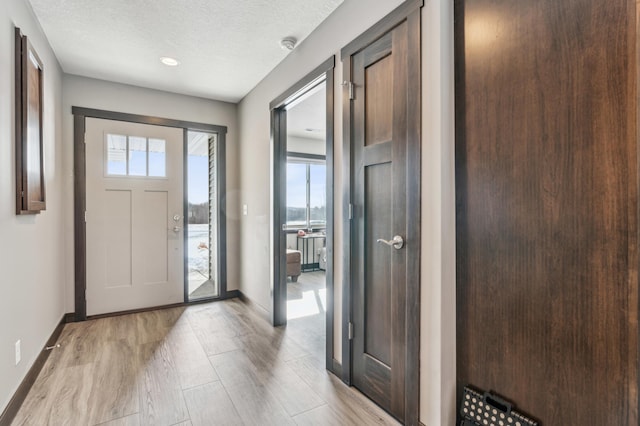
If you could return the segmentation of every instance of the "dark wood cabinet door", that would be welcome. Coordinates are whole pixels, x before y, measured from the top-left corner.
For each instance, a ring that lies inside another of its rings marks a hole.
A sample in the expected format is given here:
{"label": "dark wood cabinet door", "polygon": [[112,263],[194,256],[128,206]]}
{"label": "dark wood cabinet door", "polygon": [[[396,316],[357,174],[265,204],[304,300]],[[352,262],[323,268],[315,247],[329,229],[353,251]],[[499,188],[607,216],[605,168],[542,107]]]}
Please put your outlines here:
{"label": "dark wood cabinet door", "polygon": [[627,0],[456,0],[456,62],[457,338],[458,403],[462,387],[468,384],[497,393],[513,401],[520,410],[538,419],[542,425],[638,425],[638,204],[637,59],[636,2]]}

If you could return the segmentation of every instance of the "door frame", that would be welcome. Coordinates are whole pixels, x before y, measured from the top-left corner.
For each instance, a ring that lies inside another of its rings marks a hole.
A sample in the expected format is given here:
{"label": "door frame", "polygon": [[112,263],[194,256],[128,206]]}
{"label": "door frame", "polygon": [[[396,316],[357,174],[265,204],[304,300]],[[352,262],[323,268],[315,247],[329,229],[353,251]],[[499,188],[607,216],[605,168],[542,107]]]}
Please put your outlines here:
{"label": "door frame", "polygon": [[[342,380],[348,384],[352,384],[353,340],[349,337],[353,322],[353,271],[352,246],[355,242],[354,237],[355,225],[351,219],[353,208],[353,188],[355,184],[355,167],[353,155],[353,103],[350,97],[348,82],[353,81],[353,56],[405,21],[409,22],[409,51],[421,51],[421,10],[425,0],[407,0],[343,48],[341,52],[344,87],[342,99],[343,143],[343,229],[345,230],[343,243],[344,261],[343,277],[342,332]],[[409,82],[414,85],[414,90],[409,91],[407,113],[408,149],[416,151],[414,155],[408,155],[407,176],[417,176],[418,180],[407,180],[407,228],[412,234],[411,240],[412,248],[407,254],[407,287],[406,302],[407,352],[405,371],[405,424],[419,424],[420,360],[420,272],[421,218],[421,121],[421,52],[420,55],[408,55]]]}
{"label": "door frame", "polygon": [[[83,321],[87,320],[86,305],[86,224],[85,220],[86,204],[86,151],[85,142],[86,118],[94,118],[183,129],[183,146],[187,140],[187,131],[192,130],[218,134],[218,142],[224,154],[227,127],[223,126],[164,118],[72,106],[72,113],[74,118],[74,265],[75,311],[73,315],[75,321]],[[226,190],[225,170],[224,165],[227,161],[222,161],[221,170],[218,174],[218,204],[218,240],[219,248],[217,258],[218,263],[219,296],[196,301],[191,304],[230,298],[239,296],[237,291],[227,291],[226,272],[226,226],[222,225],[224,202]],[[187,298],[183,303],[171,306],[181,306],[189,303]],[[141,311],[162,308],[154,307],[135,311]],[[185,250],[183,262],[186,262],[187,254]],[[183,158],[185,168],[187,159]],[[111,313],[99,316],[111,316]],[[185,179],[184,185],[188,184]]]}
{"label": "door frame", "polygon": [[334,358],[333,340],[334,336],[334,191],[333,187],[334,177],[334,78],[335,56],[331,56],[321,64],[268,104],[271,112],[271,142],[273,149],[273,186],[272,190],[273,212],[273,265],[271,322],[275,326],[284,325],[287,321],[286,305],[287,299],[286,256],[276,254],[286,251],[286,236],[281,227],[286,221],[286,166],[287,160],[286,127],[286,107],[298,100],[310,90],[320,84],[326,84],[326,235],[327,260],[326,277],[326,368],[338,376],[341,369],[340,365]]}

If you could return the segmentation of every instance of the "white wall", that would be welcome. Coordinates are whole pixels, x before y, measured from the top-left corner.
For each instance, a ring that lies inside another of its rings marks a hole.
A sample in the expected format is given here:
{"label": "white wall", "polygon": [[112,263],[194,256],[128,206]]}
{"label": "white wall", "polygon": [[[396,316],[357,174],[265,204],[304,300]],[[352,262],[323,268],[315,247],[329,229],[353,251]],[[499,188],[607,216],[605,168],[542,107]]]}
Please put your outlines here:
{"label": "white wall", "polygon": [[[63,78],[63,137],[64,143],[63,158],[65,204],[70,208],[64,223],[65,234],[73,236],[73,116],[71,112],[72,106],[91,108],[189,121],[227,126],[228,132],[226,136],[227,196],[227,206],[228,290],[237,289],[239,280],[239,241],[236,237],[239,233],[239,182],[238,177],[239,153],[237,123],[237,105],[228,103],[187,96],[65,74]],[[66,306],[67,312],[74,312],[74,266],[73,239],[69,237],[64,252],[67,265],[67,279]]]}
{"label": "white wall", "polygon": [[[455,245],[453,63],[453,5],[449,0],[425,0],[422,16],[422,65],[423,71],[422,164],[421,355],[421,421],[428,426],[449,425],[455,423]],[[335,189],[336,234],[335,243],[335,330],[334,352],[339,360],[341,352],[341,299],[343,266],[341,248],[343,231],[341,218],[342,152],[342,70],[339,53],[340,49],[400,4],[401,0],[347,0],[246,97],[239,104],[241,184],[242,203],[249,205],[249,214],[241,219],[241,291],[265,309],[270,310],[272,279],[269,229],[271,225],[271,163],[264,160],[272,155],[269,134],[269,102],[279,95],[333,54],[337,55],[335,75]]]}
{"label": "white wall", "polygon": [[453,2],[446,0],[425,0],[422,16],[422,198],[421,291],[421,368],[420,419],[426,426],[455,425],[456,389],[456,315],[455,236],[454,92]]}
{"label": "white wall", "polygon": [[287,135],[287,151],[290,152],[302,153],[318,155],[326,155],[326,141],[317,139],[305,138],[291,135]]}
{"label": "white wall", "polygon": [[[61,79],[61,69],[30,8],[24,0],[1,0],[0,5],[0,131],[0,412],[2,412],[64,314],[64,254],[62,249],[66,238],[62,225],[65,208],[62,196]],[[23,33],[28,36],[43,63],[44,71],[44,112],[43,129],[47,206],[45,211],[38,215],[16,216],[15,209],[14,40],[14,25],[20,27]],[[22,343],[22,361],[15,366],[14,345],[19,338]]]}

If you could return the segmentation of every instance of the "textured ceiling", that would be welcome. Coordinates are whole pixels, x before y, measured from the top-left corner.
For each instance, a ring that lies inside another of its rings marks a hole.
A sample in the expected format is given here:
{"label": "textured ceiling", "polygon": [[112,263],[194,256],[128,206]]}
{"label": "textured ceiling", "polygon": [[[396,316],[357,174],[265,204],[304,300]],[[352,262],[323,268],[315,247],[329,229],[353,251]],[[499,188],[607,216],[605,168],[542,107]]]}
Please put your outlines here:
{"label": "textured ceiling", "polygon": [[[238,102],[290,52],[280,49],[279,43],[282,38],[292,36],[301,41],[341,4],[343,0],[29,0],[63,68],[66,73],[214,99]],[[160,56],[170,56],[179,60],[182,65],[172,68],[159,63]]]}

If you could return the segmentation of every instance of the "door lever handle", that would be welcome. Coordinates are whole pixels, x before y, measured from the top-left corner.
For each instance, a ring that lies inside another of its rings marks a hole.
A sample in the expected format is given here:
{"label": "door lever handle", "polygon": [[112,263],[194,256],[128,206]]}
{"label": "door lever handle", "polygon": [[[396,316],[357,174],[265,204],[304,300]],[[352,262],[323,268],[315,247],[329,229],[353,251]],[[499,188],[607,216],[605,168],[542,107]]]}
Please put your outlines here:
{"label": "door lever handle", "polygon": [[404,240],[401,236],[397,235],[396,234],[391,241],[389,241],[382,239],[375,240],[379,243],[383,243],[398,250],[404,247]]}
{"label": "door lever handle", "polygon": [[173,228],[169,228],[169,230],[176,232],[176,233],[181,231],[182,228],[178,226],[174,226]]}

